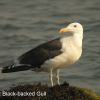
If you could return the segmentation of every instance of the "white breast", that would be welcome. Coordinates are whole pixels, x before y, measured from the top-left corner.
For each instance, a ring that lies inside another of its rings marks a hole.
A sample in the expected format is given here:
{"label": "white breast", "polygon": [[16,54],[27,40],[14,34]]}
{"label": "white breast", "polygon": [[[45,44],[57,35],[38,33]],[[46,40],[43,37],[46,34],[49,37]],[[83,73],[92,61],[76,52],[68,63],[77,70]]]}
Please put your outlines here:
{"label": "white breast", "polygon": [[61,51],[63,52],[63,53],[53,58],[46,61],[42,66],[43,69],[47,71],[48,70],[52,67],[54,69],[66,67],[74,63],[80,58],[82,51],[82,49],[80,47],[76,46],[76,42],[75,44],[72,38],[73,37],[66,37],[68,38],[63,38],[61,39],[62,47]]}

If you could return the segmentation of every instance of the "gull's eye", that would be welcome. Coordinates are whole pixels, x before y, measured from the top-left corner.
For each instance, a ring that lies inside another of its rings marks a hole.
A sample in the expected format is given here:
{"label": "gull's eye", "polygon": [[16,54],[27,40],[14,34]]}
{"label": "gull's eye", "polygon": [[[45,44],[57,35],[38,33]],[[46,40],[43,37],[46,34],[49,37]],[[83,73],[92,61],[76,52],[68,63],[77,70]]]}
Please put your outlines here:
{"label": "gull's eye", "polygon": [[74,25],[75,29],[77,26],[78,25]]}

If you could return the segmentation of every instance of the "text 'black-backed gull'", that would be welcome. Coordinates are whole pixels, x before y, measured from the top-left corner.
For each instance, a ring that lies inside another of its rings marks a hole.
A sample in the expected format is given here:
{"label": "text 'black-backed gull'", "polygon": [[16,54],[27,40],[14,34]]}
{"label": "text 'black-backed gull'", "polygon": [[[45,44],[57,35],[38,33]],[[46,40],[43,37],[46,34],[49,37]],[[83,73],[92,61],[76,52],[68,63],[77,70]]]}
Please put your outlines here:
{"label": "text 'black-backed gull'", "polygon": [[80,57],[82,53],[82,46],[83,32],[83,28],[81,24],[79,23],[72,23],[67,26],[68,27],[62,28],[59,32],[61,33],[68,32],[72,34],[69,36],[61,37],[47,42],[42,44],[27,52],[18,58],[18,62],[5,67],[3,67],[2,72],[3,73],[15,72],[20,71],[29,70],[33,69],[35,71],[43,71],[48,72],[50,73],[50,77],[52,86],[55,84],[60,84],[59,79],[59,69],[65,67],[67,67],[76,62]]}

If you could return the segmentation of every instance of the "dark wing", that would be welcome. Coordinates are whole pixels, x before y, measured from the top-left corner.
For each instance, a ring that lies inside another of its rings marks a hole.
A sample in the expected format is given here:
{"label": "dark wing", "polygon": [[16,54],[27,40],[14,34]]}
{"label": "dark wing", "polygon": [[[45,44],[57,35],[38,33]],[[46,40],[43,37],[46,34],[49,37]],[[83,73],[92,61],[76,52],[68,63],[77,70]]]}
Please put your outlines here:
{"label": "dark wing", "polygon": [[53,40],[38,46],[38,47],[35,48],[27,52],[18,58],[20,64],[27,64],[31,65],[35,67],[40,67],[45,61],[58,55],[62,53],[61,50],[62,44],[61,46],[60,38]]}

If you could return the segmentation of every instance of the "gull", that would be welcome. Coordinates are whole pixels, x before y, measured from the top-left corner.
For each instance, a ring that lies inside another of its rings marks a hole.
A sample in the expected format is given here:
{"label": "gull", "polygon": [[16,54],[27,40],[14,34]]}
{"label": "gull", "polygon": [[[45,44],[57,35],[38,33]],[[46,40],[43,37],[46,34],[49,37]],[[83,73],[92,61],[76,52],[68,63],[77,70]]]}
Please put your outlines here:
{"label": "gull", "polygon": [[82,52],[82,46],[83,32],[83,28],[81,24],[76,22],[72,23],[70,23],[67,27],[63,28],[60,29],[59,33],[62,34],[66,33],[66,32],[70,33],[70,36],[65,36],[61,37],[51,40],[39,45],[25,53],[16,59],[17,62],[15,62],[10,65],[3,67],[2,72],[3,73],[17,72],[19,71],[32,70],[38,72],[42,72],[40,71],[47,72],[48,72],[50,76],[51,84],[53,86],[57,84],[60,84],[60,80],[59,75],[60,69],[69,67],[70,66],[76,62],[78,61],[81,56]]}

